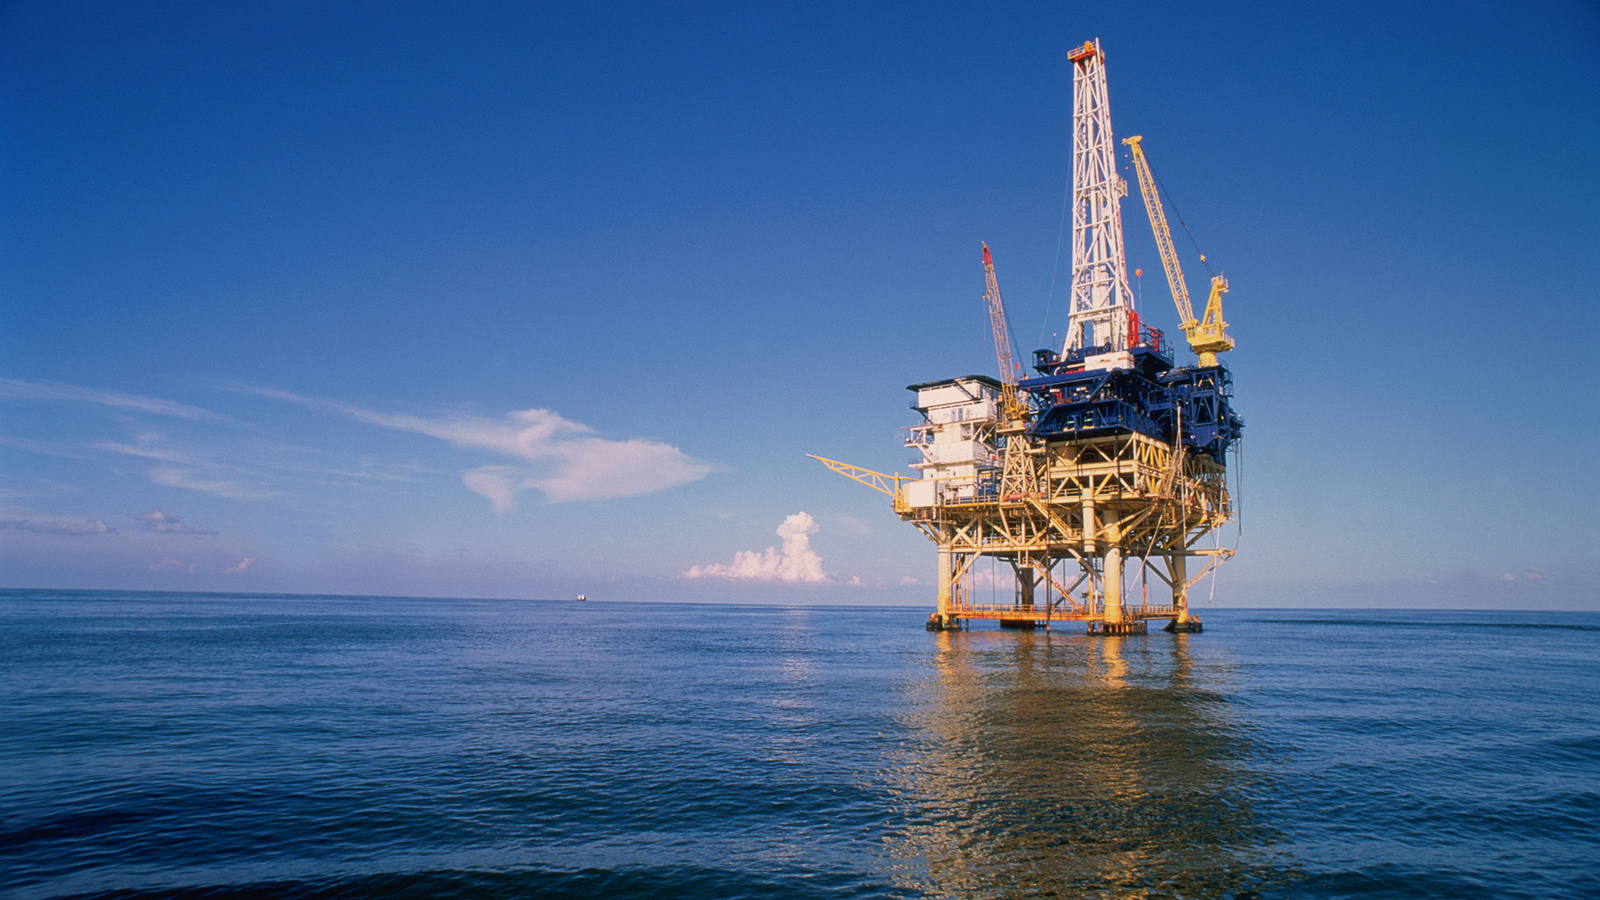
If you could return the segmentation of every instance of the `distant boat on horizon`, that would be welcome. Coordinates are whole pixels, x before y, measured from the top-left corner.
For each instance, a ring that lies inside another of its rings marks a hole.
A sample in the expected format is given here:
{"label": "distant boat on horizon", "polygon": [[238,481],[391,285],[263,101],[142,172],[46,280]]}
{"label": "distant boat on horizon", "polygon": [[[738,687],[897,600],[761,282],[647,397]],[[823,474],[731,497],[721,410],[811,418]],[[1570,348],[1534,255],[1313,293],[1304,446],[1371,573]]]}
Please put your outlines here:
{"label": "distant boat on horizon", "polygon": [[586,601],[586,594],[579,594],[575,599],[578,601]]}

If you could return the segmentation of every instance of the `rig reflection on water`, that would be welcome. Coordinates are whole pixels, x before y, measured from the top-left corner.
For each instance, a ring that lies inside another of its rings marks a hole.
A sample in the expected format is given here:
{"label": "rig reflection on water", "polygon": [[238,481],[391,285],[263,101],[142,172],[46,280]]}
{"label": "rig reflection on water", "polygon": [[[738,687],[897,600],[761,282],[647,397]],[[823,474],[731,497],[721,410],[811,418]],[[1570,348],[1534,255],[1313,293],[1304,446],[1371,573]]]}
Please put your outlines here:
{"label": "rig reflection on water", "polygon": [[1248,762],[1257,752],[1220,692],[1209,686],[1226,679],[1226,667],[1209,658],[1197,678],[1188,635],[1132,639],[979,631],[941,633],[926,679],[909,688],[903,722],[918,738],[889,774],[903,804],[905,827],[888,849],[899,885],[938,896],[1128,896],[1245,897],[1298,879],[1271,855],[1272,835],[1251,812],[1251,798],[1268,787]]}

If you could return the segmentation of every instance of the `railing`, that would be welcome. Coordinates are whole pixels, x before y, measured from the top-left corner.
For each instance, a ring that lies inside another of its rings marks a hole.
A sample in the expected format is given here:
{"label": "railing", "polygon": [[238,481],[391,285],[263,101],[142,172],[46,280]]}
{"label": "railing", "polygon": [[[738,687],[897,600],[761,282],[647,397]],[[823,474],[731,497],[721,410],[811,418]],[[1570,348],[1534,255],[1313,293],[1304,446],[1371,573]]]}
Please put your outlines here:
{"label": "railing", "polygon": [[1066,611],[1057,610],[1053,612],[1048,611],[1044,603],[1036,603],[1030,606],[1025,606],[1018,602],[1008,603],[976,603],[956,604],[951,607],[951,612],[958,615],[978,617],[1002,617],[1013,618],[1031,616],[1041,620],[1047,619],[1060,619],[1069,617],[1074,614],[1070,610]]}
{"label": "railing", "polygon": [[[1026,606],[1018,601],[1003,603],[971,602],[954,604],[949,608],[952,614],[963,617],[978,618],[1004,618],[1009,619],[1032,618],[1039,621],[1072,621],[1099,620],[1104,617],[1099,613],[1088,614],[1069,608],[1047,609],[1046,604],[1037,602],[1031,606]],[[1151,605],[1147,606],[1123,606],[1123,619],[1143,620],[1176,618],[1179,612],[1177,607],[1169,605]]]}
{"label": "railing", "polygon": [[1129,350],[1139,347],[1147,347],[1165,356],[1170,360],[1173,356],[1173,349],[1164,332],[1158,329],[1147,327],[1139,327],[1135,335],[1130,335]]}

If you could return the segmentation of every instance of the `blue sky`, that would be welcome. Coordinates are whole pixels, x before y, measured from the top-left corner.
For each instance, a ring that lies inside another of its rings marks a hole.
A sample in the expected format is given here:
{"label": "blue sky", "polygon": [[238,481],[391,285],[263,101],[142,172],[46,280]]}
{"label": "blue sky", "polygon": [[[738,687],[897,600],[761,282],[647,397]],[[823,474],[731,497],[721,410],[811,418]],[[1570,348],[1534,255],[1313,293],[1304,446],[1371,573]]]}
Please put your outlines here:
{"label": "blue sky", "polygon": [[[808,451],[885,471],[907,471],[908,383],[992,370],[979,246],[988,241],[1024,354],[1064,327],[1070,240],[1060,229],[1070,136],[1070,46],[1102,39],[1116,134],[1137,134],[1208,258],[1228,274],[1237,408],[1246,419],[1238,554],[1216,581],[1217,604],[1600,608],[1598,329],[1600,325],[1600,13],[1584,2],[1197,6],[1193,4],[704,4],[13,4],[0,9],[0,576],[4,586],[271,591],[811,603],[931,603],[933,548],[872,493],[803,457]],[[1130,266],[1141,266],[1144,316],[1177,331],[1143,212],[1133,196],[1123,205]]]}

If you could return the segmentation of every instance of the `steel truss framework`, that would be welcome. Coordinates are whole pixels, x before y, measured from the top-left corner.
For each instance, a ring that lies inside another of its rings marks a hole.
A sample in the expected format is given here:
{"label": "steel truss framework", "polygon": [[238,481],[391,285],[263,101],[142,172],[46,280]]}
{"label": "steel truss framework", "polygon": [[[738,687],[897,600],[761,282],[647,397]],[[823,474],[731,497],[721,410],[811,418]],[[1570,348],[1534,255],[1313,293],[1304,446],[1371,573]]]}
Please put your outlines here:
{"label": "steel truss framework", "polygon": [[[1187,590],[1233,552],[1196,545],[1233,515],[1223,464],[1138,433],[1073,440],[1041,441],[1016,428],[1003,432],[1005,460],[1000,491],[974,491],[980,499],[911,507],[904,490],[907,480],[816,456],[826,466],[890,497],[898,517],[917,526],[938,548],[937,610],[929,625],[953,629],[972,619],[999,620],[1002,624],[1032,627],[1067,621],[1086,622],[1090,629],[1110,633],[1142,628],[1145,620],[1168,618],[1180,629],[1192,625]],[[1004,563],[1015,576],[1015,591],[999,601],[982,601],[971,588],[974,565],[984,556]],[[1150,604],[1144,595],[1133,605],[1124,589],[1125,573],[1133,573],[1135,561],[1170,589],[1170,602]]]}
{"label": "steel truss framework", "polygon": [[[934,542],[939,552],[937,627],[958,627],[964,619],[989,619],[1029,626],[1076,620],[1113,633],[1148,619],[1169,618],[1182,627],[1190,622],[1188,588],[1230,552],[1196,547],[1203,537],[1232,516],[1223,465],[1137,433],[1089,439],[1041,442],[1015,431],[1007,436],[1005,483],[998,498],[912,508],[897,496],[896,512]],[[999,602],[979,600],[970,586],[974,564],[985,556],[1005,563],[1015,575],[1015,593]],[[1145,596],[1132,605],[1124,589],[1124,574],[1133,572],[1136,559],[1170,588],[1170,601],[1151,606]],[[1188,565],[1194,556],[1206,560],[1201,566]]]}

